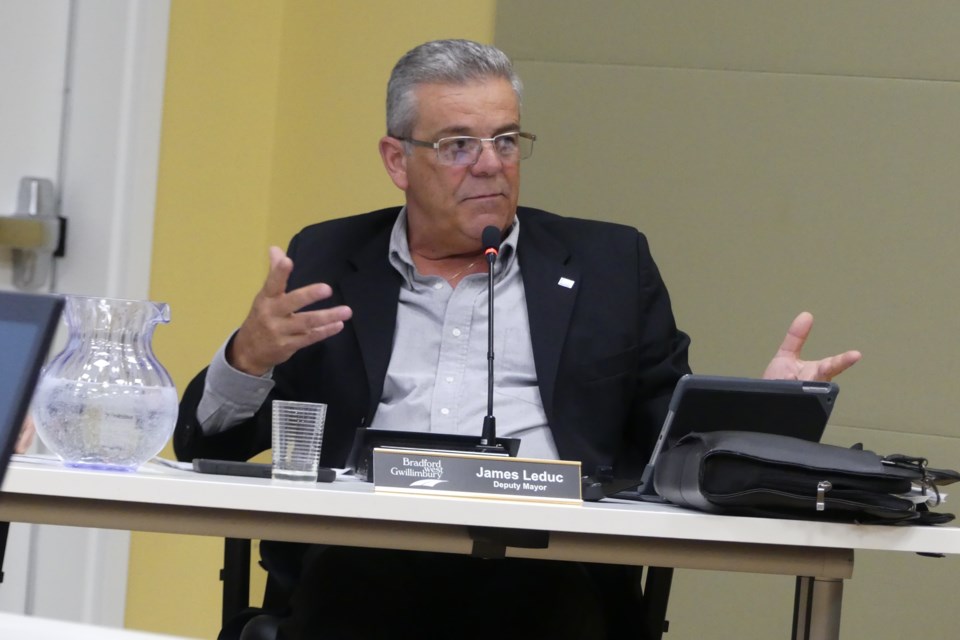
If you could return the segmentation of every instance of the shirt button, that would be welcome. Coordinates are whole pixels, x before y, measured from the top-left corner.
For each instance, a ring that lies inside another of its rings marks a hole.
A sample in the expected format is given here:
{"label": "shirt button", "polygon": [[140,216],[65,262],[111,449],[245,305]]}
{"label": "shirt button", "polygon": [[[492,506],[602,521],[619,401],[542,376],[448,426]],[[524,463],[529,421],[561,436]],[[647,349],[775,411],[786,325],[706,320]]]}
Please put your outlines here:
{"label": "shirt button", "polygon": [[457,337],[459,337],[461,334],[461,330],[457,328],[456,328],[452,330],[452,334]]}
{"label": "shirt button", "polygon": [[443,288],[443,284],[439,282],[434,284],[434,288],[437,290],[439,290]]}
{"label": "shirt button", "polygon": [[455,378],[452,376],[447,376],[444,380],[448,383],[453,383]]}
{"label": "shirt button", "polygon": [[450,411],[448,408],[442,408],[440,411],[441,414],[446,416],[447,415],[451,412]]}

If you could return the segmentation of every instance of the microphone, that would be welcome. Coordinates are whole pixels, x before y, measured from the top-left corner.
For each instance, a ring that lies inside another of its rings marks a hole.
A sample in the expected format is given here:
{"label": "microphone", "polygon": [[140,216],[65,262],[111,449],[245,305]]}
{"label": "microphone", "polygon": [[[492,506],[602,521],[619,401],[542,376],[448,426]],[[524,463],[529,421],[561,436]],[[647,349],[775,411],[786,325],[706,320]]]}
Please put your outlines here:
{"label": "microphone", "polygon": [[494,266],[499,253],[501,233],[497,227],[491,225],[484,228],[481,237],[485,255],[488,265],[488,350],[487,357],[488,363],[487,414],[484,418],[480,442],[481,447],[494,446],[496,441],[496,419],[493,414],[494,360]]}
{"label": "microphone", "polygon": [[519,453],[520,438],[497,438],[496,433],[496,421],[493,415],[494,309],[494,265],[498,257],[501,238],[501,231],[493,225],[483,229],[481,238],[488,267],[488,371],[487,412],[480,437],[457,434],[376,429],[359,426],[355,432],[353,445],[347,459],[347,467],[354,469],[356,474],[365,480],[372,480],[372,457],[374,448],[410,449],[514,457]]}

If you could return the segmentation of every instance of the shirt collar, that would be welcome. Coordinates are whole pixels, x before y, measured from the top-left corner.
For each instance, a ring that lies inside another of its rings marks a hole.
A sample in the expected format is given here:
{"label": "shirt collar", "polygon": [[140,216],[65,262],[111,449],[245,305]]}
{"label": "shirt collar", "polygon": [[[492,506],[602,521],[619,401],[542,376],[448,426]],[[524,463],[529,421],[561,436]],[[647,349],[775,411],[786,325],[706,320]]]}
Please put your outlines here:
{"label": "shirt collar", "polygon": [[[407,210],[405,205],[401,210],[395,222],[391,232],[388,257],[391,264],[400,274],[407,286],[412,288],[415,280],[416,270],[410,253],[407,235]],[[520,220],[516,215],[514,221],[506,236],[501,242],[500,256],[495,265],[494,272],[495,280],[500,281],[512,268],[516,261],[516,249],[519,236]]]}

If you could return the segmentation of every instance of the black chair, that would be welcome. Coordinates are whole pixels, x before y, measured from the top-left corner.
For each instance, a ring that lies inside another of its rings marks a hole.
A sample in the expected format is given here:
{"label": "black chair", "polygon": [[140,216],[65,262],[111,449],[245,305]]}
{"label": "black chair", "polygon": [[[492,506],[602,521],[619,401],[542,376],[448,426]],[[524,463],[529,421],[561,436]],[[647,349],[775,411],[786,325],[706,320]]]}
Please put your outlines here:
{"label": "black chair", "polygon": [[[297,554],[305,553],[309,545],[285,545],[289,553],[284,562],[288,567],[269,567],[260,562],[269,571],[262,607],[250,607],[250,581],[251,541],[246,539],[226,538],[224,544],[224,565],[220,574],[223,586],[222,630],[217,640],[276,640],[280,623],[288,613],[287,603],[298,576],[288,568],[297,565]],[[616,565],[583,563],[595,583],[603,601],[611,639],[661,640],[669,625],[666,614],[673,573],[673,568]],[[486,538],[477,543],[486,555],[502,558],[506,548]],[[261,545],[274,544],[264,540]],[[511,540],[522,545],[523,541]]]}
{"label": "black chair", "polygon": [[[280,623],[288,612],[287,603],[298,576],[283,567],[268,567],[268,576],[262,606],[250,607],[250,583],[251,541],[247,539],[225,538],[224,543],[224,557],[220,577],[223,583],[222,628],[217,640],[276,640]],[[644,567],[590,563],[584,565],[593,578],[602,598],[613,638],[631,638],[637,640],[660,640],[669,627],[666,614],[673,573],[673,568],[648,567],[643,585]],[[3,563],[10,523],[0,521],[0,584],[3,580]],[[285,545],[293,556],[306,550],[309,545]],[[297,557],[288,557],[288,566],[296,566]],[[487,546],[486,551],[498,552]]]}
{"label": "black chair", "polygon": [[[267,581],[261,606],[250,607],[250,585],[251,541],[247,539],[224,538],[224,563],[219,576],[223,584],[222,628],[217,640],[276,640],[280,623],[288,613],[288,602],[299,575],[296,571],[300,564],[300,557],[310,545],[287,544],[282,547],[286,552],[286,558],[279,558],[284,566],[269,566],[262,558],[259,563],[267,572]],[[274,544],[267,541],[262,541],[260,546]]]}

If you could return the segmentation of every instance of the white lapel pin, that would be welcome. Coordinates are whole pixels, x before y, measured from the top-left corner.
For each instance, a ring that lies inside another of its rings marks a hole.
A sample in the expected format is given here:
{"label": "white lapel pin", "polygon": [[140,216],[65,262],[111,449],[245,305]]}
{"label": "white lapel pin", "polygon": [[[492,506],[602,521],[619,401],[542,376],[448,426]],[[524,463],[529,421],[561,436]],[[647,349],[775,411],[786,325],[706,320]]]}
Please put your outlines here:
{"label": "white lapel pin", "polygon": [[573,280],[563,277],[561,277],[558,282],[558,285],[570,289],[572,289],[575,283]]}

